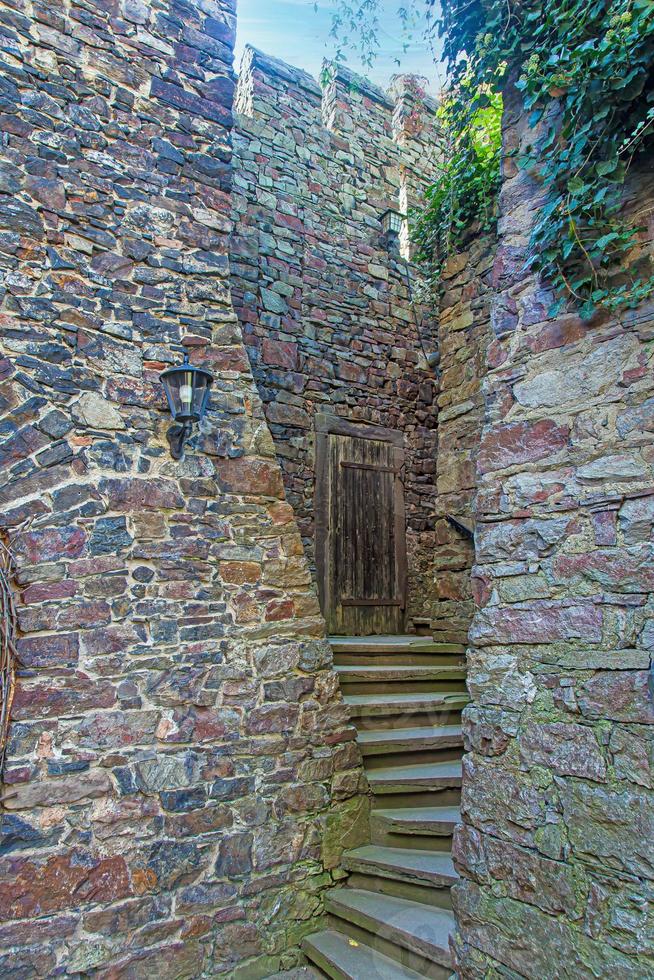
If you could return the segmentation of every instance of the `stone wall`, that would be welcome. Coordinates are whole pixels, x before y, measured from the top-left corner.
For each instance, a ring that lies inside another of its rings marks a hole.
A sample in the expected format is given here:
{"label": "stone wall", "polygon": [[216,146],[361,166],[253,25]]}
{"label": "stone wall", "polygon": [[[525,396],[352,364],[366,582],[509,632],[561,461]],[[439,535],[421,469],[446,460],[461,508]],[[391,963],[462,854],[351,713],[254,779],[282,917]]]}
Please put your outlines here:
{"label": "stone wall", "polygon": [[486,357],[491,335],[490,320],[491,275],[495,246],[494,236],[482,236],[473,228],[464,248],[451,256],[442,269],[438,324],[438,348],[440,355],[440,380],[438,396],[436,534],[434,556],[435,594],[431,612],[431,625],[434,636],[447,642],[466,643],[474,609],[471,575],[474,558],[474,543],[446,519],[449,515],[471,530],[475,523],[476,466],[484,415],[482,383],[486,370]]}
{"label": "stone wall", "polygon": [[[572,315],[548,318],[552,295],[524,270],[525,250],[541,189],[507,157],[501,196],[500,242],[493,272],[493,332],[484,387],[486,417],[479,454],[475,586],[477,609],[471,633],[468,682],[472,700],[465,717],[468,754],[464,761],[463,825],[455,837],[455,856],[464,879],[455,889],[458,970],[462,977],[514,976],[587,978],[605,976],[644,978],[654,975],[652,897],[654,885],[653,703],[648,678],[654,644],[652,533],[654,518],[654,387],[652,379],[654,305],[624,314],[620,320],[600,316],[585,324]],[[652,250],[654,183],[651,170],[633,174],[627,206],[648,231],[643,236],[643,256]],[[515,93],[509,94],[505,118],[505,150],[534,141]]]}
{"label": "stone wall", "polygon": [[404,431],[408,459],[405,476],[411,615],[429,616],[433,582],[436,382],[426,363],[420,334],[428,352],[436,347],[432,329],[412,300],[408,266],[400,254],[390,254],[382,236],[380,218],[384,210],[413,207],[431,173],[430,160],[434,151],[432,103],[423,98],[412,79],[397,78],[391,96],[341,68],[333,72],[324,95],[314,78],[253,49],[246,50],[239,78],[235,140],[234,235],[231,248],[234,302],[283,473],[287,498],[294,508],[309,556],[313,561],[314,416],[319,410]]}
{"label": "stone wall", "polygon": [[[40,4],[20,1],[2,4],[3,69],[0,96],[3,136],[0,154],[0,254],[5,275],[2,309],[0,521],[15,555],[19,666],[3,794],[0,908],[0,972],[4,976],[265,976],[297,958],[292,946],[314,926],[341,847],[353,844],[365,815],[360,759],[340,696],[312,584],[230,298],[226,239],[230,228],[232,60],[235,21],[233,0]],[[180,463],[171,459],[165,437],[170,421],[157,376],[178,358],[181,340],[217,375],[208,416]]]}

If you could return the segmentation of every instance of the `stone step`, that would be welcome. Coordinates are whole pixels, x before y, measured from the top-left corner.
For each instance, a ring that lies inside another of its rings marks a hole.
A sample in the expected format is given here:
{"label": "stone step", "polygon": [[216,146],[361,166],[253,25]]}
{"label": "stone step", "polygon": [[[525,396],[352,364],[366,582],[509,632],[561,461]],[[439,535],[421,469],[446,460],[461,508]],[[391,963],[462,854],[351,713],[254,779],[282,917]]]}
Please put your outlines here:
{"label": "stone step", "polygon": [[328,638],[334,653],[403,653],[410,652],[433,653],[464,653],[465,649],[462,644],[437,642],[430,637],[410,635],[349,636],[332,636]]}
{"label": "stone step", "polygon": [[464,745],[461,724],[448,725],[392,729],[374,729],[364,730],[358,733],[357,740],[363,756],[384,755],[393,753],[426,751]]}
{"label": "stone step", "polygon": [[341,689],[344,694],[400,694],[413,693],[466,694],[465,684],[466,672],[465,666],[460,660],[456,663],[398,664],[379,663],[369,664],[335,664],[335,669],[338,673]]}
{"label": "stone step", "polygon": [[344,695],[344,701],[349,706],[352,717],[357,718],[376,717],[409,714],[425,714],[449,712],[460,712],[469,700],[467,694],[457,693],[440,694],[436,693],[378,693],[368,695],[362,694]]}
{"label": "stone step", "polygon": [[331,637],[334,664],[338,665],[358,667],[367,666],[375,667],[422,666],[465,666],[465,648],[462,644],[441,643],[435,642],[431,637],[412,636],[386,637]]}
{"label": "stone step", "polygon": [[449,852],[413,850],[373,845],[367,845],[344,853],[343,858],[343,867],[348,871],[438,888],[448,888],[459,879]]}
{"label": "stone step", "polygon": [[453,806],[424,806],[426,807],[386,808],[374,809],[371,814],[371,821],[379,826],[387,833],[396,833],[406,835],[447,837],[452,834],[456,825],[462,821],[459,807]]}
{"label": "stone step", "polygon": [[274,974],[266,978],[266,980],[324,980],[324,974],[308,965],[303,965]]}
{"label": "stone step", "polygon": [[370,787],[375,794],[411,793],[421,789],[426,792],[449,788],[461,787],[462,778],[462,764],[460,760],[449,761],[388,766],[370,770],[366,773]]}
{"label": "stone step", "polygon": [[420,980],[420,974],[402,966],[397,962],[369,947],[333,930],[329,929],[304,938],[302,945],[303,951],[312,962],[329,977],[339,980]]}
{"label": "stone step", "polygon": [[418,652],[394,653],[367,653],[349,652],[333,653],[334,666],[387,666],[391,667],[404,666],[458,666],[465,665],[466,661],[461,652],[453,653],[433,653],[416,651]]}
{"label": "stone step", "polygon": [[345,684],[358,683],[364,684],[369,683],[385,684],[394,683],[444,681],[462,680],[466,678],[465,664],[455,665],[448,664],[442,665],[372,665],[336,665],[340,681]]}
{"label": "stone step", "polygon": [[366,930],[402,948],[445,967],[452,968],[452,958],[449,946],[449,936],[455,929],[454,914],[449,910],[436,908],[404,899],[375,892],[357,889],[341,888],[328,891],[325,897],[327,911],[331,914]]}

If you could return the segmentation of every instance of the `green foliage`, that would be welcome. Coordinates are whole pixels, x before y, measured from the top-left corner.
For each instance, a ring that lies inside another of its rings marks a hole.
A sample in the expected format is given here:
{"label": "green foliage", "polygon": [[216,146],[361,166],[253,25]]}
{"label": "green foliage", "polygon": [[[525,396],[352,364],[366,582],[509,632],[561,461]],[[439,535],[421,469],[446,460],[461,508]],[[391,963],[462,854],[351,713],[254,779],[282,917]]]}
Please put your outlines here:
{"label": "green foliage", "polygon": [[472,227],[484,232],[495,226],[495,202],[500,180],[502,98],[498,92],[487,92],[474,100],[474,108],[470,111],[470,95],[464,82],[442,99],[438,113],[442,143],[438,148],[438,179],[427,189],[425,207],[411,215],[411,235],[416,248],[415,260],[424,266],[427,277],[436,285],[442,264],[449,254],[461,245]]}
{"label": "green foliage", "polygon": [[529,265],[555,286],[558,299],[552,312],[557,312],[572,299],[587,318],[599,307],[614,309],[635,305],[654,292],[654,277],[638,255],[638,231],[622,217],[623,185],[633,159],[654,141],[654,5],[651,0],[525,0],[514,7],[498,0],[450,0],[440,27],[452,77],[470,79],[478,91],[486,85],[501,91],[508,78],[515,79],[537,134],[534,144],[522,149],[517,166],[531,170],[543,184],[544,199],[531,236]]}
{"label": "green foliage", "polygon": [[[382,21],[385,17],[386,3],[382,0],[336,0],[332,11],[330,36],[336,47],[332,57],[336,61],[347,61],[347,50],[354,50],[362,63],[370,68],[380,49],[379,35],[382,31]],[[425,2],[426,17],[420,17],[421,3],[398,3],[396,8],[397,22],[400,36],[397,40],[404,54],[409,49],[416,33],[423,26],[431,20],[431,3]],[[314,9],[318,12],[318,3],[314,2]],[[396,57],[395,61],[399,65],[401,60]]]}
{"label": "green foliage", "polygon": [[[345,61],[347,49],[353,48],[357,50],[363,64],[371,67],[378,52],[380,24],[380,0],[339,0],[333,10],[330,34],[337,46],[334,55],[334,61]],[[316,13],[319,5],[315,2]]]}
{"label": "green foliage", "polygon": [[[510,80],[518,86],[536,132],[533,145],[520,148],[517,166],[532,173],[542,186],[541,206],[531,238],[528,264],[554,286],[558,297],[553,313],[572,301],[588,317],[599,307],[614,310],[635,305],[654,293],[651,263],[639,247],[639,232],[623,216],[624,181],[634,160],[654,148],[654,0],[443,0],[438,26],[448,67],[452,108],[446,109],[445,130],[454,155],[430,192],[426,213],[417,223],[416,236],[423,256],[431,244],[454,243],[468,217],[487,221],[498,185],[489,155],[475,153],[475,121]],[[428,10],[435,7],[434,0],[424,0]]]}

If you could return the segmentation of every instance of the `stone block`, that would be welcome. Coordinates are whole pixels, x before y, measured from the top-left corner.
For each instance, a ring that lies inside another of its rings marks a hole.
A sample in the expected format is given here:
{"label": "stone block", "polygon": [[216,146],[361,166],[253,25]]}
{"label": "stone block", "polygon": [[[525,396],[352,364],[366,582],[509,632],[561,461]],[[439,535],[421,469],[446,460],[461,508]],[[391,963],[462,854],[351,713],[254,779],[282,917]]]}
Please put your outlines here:
{"label": "stone block", "polygon": [[563,450],[568,445],[569,429],[564,425],[558,425],[551,419],[543,419],[535,422],[519,421],[498,425],[483,435],[478,456],[478,467],[482,474],[504,469],[520,464],[533,463],[546,458],[550,458]]}
{"label": "stone block", "polygon": [[112,509],[121,512],[138,512],[142,510],[163,510],[184,508],[184,499],[174,481],[162,479],[151,480],[128,477],[120,479],[109,478],[101,480],[99,486],[100,493],[106,498],[109,505]]}
{"label": "stone block", "polygon": [[480,884],[489,886],[501,883],[509,896],[517,901],[535,906],[552,915],[564,914],[572,918],[577,918],[582,908],[588,885],[582,871],[544,857],[530,850],[492,837],[464,825],[456,829],[453,857],[458,867],[464,868],[467,874]]}
{"label": "stone block", "polygon": [[543,765],[559,775],[580,777],[599,782],[604,782],[607,774],[607,767],[595,734],[591,728],[578,725],[556,722],[547,723],[534,720],[526,724],[518,739],[518,744],[521,762],[527,768],[536,765]]}
{"label": "stone block", "polygon": [[122,856],[96,858],[81,849],[51,855],[44,858],[27,858],[3,859],[2,873],[11,875],[12,889],[3,891],[0,897],[0,914],[3,921],[41,916],[69,909],[75,909],[93,902],[99,894],[106,904],[127,898],[131,893],[130,878],[125,860]]}
{"label": "stone block", "polygon": [[237,876],[243,876],[252,870],[252,846],[253,838],[251,833],[244,833],[224,837],[219,842],[214,871],[218,878],[226,878],[230,881]]}
{"label": "stone block", "polygon": [[648,793],[642,789],[590,785],[578,780],[567,780],[561,783],[559,791],[568,838],[574,855],[579,859],[600,864],[618,871],[630,873],[650,880],[654,879],[654,859],[650,845],[654,819]]}
{"label": "stone block", "polygon": [[298,720],[299,712],[297,705],[279,703],[277,704],[265,704],[249,713],[247,720],[247,729],[250,734],[266,734],[278,732],[289,732],[293,730]]}
{"label": "stone block", "polygon": [[365,844],[369,842],[369,815],[370,805],[367,797],[363,796],[348,799],[331,808],[323,818],[322,855],[322,862],[326,868],[337,868],[343,851]]}
{"label": "stone block", "polygon": [[23,556],[28,560],[34,562],[47,562],[80,557],[85,552],[86,536],[81,528],[73,526],[44,529],[40,531],[32,531],[20,536],[15,549],[19,556]]}
{"label": "stone block", "polygon": [[77,632],[68,634],[52,634],[23,637],[18,640],[16,646],[21,665],[26,668],[53,668],[72,667],[76,666],[79,658],[79,640]]}
{"label": "stone block", "polygon": [[615,721],[648,724],[654,724],[654,707],[649,689],[649,675],[647,671],[619,670],[597,673],[583,684],[577,695],[580,710],[585,717],[592,719],[610,719]]}
{"label": "stone block", "polygon": [[590,603],[562,606],[546,602],[539,602],[532,605],[511,606],[506,608],[489,606],[477,612],[469,636],[477,645],[500,644],[549,643],[559,640],[582,640],[586,643],[599,643],[602,638],[603,617],[601,608]]}
{"label": "stone block", "polygon": [[34,807],[52,806],[59,804],[71,804],[105,795],[111,791],[112,785],[108,771],[100,769],[93,769],[79,775],[68,776],[53,780],[37,780],[32,782],[14,785],[3,794],[2,801],[5,808],[12,810],[22,810]]}
{"label": "stone block", "polygon": [[72,408],[72,415],[79,424],[92,429],[109,430],[122,430],[126,427],[125,422],[116,407],[95,392],[87,392],[80,397]]}

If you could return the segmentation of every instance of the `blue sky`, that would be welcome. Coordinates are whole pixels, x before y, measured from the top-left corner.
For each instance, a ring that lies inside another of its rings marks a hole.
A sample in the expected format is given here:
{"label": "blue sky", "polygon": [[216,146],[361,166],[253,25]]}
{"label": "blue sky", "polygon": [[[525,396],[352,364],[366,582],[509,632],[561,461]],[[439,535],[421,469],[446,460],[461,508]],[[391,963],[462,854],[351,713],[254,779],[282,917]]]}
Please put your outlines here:
{"label": "blue sky", "polygon": [[[335,43],[329,38],[330,18],[333,0],[291,0],[237,0],[238,25],[236,59],[237,69],[244,44],[250,43],[268,53],[309,72],[315,77],[319,76],[323,58],[332,55]],[[422,38],[420,29],[415,31],[408,51],[403,53],[403,41],[407,40],[397,13],[402,0],[382,0],[383,12],[380,53],[372,69],[362,67],[353,53],[348,55],[347,66],[365,74],[382,87],[386,87],[391,76],[399,71],[428,76],[431,90],[435,94],[438,90],[438,72],[428,45]],[[421,11],[422,5],[414,0],[414,8]],[[401,67],[396,64],[395,58],[400,58]]]}

